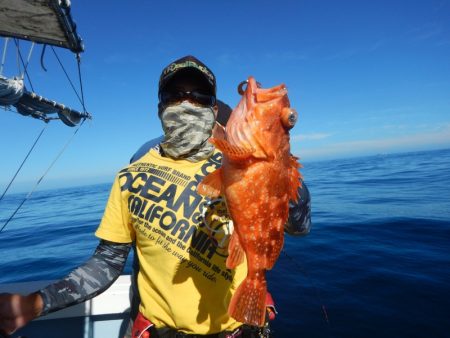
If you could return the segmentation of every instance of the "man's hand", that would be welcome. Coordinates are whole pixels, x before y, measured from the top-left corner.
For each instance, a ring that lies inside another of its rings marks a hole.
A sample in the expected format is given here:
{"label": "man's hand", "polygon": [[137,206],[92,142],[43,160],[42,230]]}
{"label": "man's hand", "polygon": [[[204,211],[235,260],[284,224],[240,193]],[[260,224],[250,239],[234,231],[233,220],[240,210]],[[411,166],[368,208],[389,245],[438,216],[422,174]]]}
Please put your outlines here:
{"label": "man's hand", "polygon": [[43,301],[40,295],[35,293],[25,296],[17,294],[11,294],[5,293],[0,295],[0,333],[11,334],[20,328],[24,326],[30,321],[38,317],[42,311],[43,307]]}

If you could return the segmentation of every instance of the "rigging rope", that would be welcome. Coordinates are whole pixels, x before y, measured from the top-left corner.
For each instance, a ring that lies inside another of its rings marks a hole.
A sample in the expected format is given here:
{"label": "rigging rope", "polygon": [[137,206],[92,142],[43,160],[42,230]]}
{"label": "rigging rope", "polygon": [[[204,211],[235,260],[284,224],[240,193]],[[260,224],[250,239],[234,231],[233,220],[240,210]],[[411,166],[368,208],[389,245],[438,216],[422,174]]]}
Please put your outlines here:
{"label": "rigging rope", "polygon": [[32,193],[36,190],[38,186],[53,166],[63,153],[71,142],[72,142],[75,136],[85,121],[86,120],[83,120],[73,134],[68,140],[66,143],[49,166],[44,173],[38,180],[32,189],[26,196],[0,229],[0,234],[4,229],[14,217],[16,214],[20,209],[25,202],[31,197]]}
{"label": "rigging rope", "polygon": [[60,65],[68,80],[71,86],[79,100],[83,107],[84,110],[84,102],[80,97],[73,83],[68,75],[68,74],[62,63],[59,58],[54,49],[52,45],[51,48],[56,58]]}
{"label": "rigging rope", "polygon": [[47,122],[36,139],[19,167],[13,177],[10,181],[5,190],[0,198],[0,202],[1,201],[7,192],[14,181],[16,177],[20,171],[26,161],[37,143],[40,138],[47,127]]}
{"label": "rigging rope", "polygon": [[81,94],[83,110],[84,113],[87,113],[85,105],[85,101],[84,94],[82,78],[81,71],[81,60],[80,55],[81,54],[77,53],[77,64],[79,81]]}
{"label": "rigging rope", "polygon": [[[29,63],[31,59],[31,57],[35,43],[33,42],[32,42],[29,52],[26,65],[25,66],[24,72],[25,71],[26,71],[28,67]],[[21,74],[22,79],[23,78],[23,74]]]}
{"label": "rigging rope", "polygon": [[44,44],[42,49],[41,56],[40,60],[42,69],[46,72],[47,72],[47,70],[44,65],[44,56],[46,48],[46,46],[48,45]]}
{"label": "rigging rope", "polygon": [[0,67],[0,75],[4,74],[3,73],[3,68],[5,63],[6,57],[7,48],[9,40],[9,38],[5,38],[5,41],[3,51],[2,59]]}
{"label": "rigging rope", "polygon": [[[31,79],[28,73],[27,66],[24,61],[22,57],[22,55],[20,51],[19,43],[17,39],[14,39],[16,46],[18,54],[19,57],[24,68],[24,72],[27,77],[28,81],[33,92],[34,92],[34,89],[32,84]],[[23,72],[22,74],[22,79],[23,77]],[[20,70],[20,66],[19,64],[19,68]]]}
{"label": "rigging rope", "polygon": [[[20,43],[21,42],[14,38],[15,46],[16,44],[17,64],[17,68],[19,73],[21,73],[21,66],[20,61],[22,58],[21,54],[20,53],[20,47],[19,45]],[[23,65],[23,61],[22,59],[22,63]]]}

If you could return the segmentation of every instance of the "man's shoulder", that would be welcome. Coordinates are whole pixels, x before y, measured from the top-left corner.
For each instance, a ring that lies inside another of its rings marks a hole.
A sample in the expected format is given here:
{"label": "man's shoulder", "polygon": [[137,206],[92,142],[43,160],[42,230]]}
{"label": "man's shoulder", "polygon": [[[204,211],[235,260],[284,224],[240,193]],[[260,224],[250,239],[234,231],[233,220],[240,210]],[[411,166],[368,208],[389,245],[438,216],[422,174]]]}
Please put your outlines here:
{"label": "man's shoulder", "polygon": [[148,141],[141,146],[130,159],[130,163],[131,163],[135,162],[141,158],[146,154],[152,149],[157,148],[162,140],[163,140],[163,136],[159,136],[161,137],[158,137]]}

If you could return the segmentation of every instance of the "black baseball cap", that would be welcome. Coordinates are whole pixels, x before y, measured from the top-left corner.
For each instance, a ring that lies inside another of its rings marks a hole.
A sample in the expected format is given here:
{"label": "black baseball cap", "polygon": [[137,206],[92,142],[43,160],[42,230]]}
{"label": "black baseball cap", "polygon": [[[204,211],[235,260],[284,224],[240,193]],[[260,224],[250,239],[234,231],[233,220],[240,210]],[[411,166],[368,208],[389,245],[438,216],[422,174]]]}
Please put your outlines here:
{"label": "black baseball cap", "polygon": [[217,100],[218,112],[217,116],[216,121],[223,126],[226,126],[232,111],[232,108],[227,104],[220,100]]}
{"label": "black baseball cap", "polygon": [[201,81],[205,86],[209,93],[214,96],[216,95],[216,79],[212,71],[203,63],[194,56],[189,55],[181,58],[171,63],[164,68],[160,76],[158,94],[164,91],[165,87],[175,78],[179,76],[189,76],[197,81]]}

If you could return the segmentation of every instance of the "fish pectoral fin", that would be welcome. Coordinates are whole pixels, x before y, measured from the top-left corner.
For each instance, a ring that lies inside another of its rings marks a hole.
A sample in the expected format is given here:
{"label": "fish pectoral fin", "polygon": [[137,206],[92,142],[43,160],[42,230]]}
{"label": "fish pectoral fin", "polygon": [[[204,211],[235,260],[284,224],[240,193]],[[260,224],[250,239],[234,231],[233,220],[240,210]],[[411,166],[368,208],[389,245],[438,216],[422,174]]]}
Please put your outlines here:
{"label": "fish pectoral fin", "polygon": [[254,149],[250,149],[233,145],[231,144],[227,141],[222,139],[210,138],[209,141],[213,144],[229,158],[233,160],[244,160],[254,155]]}
{"label": "fish pectoral fin", "polygon": [[244,249],[242,247],[240,243],[238,235],[236,231],[234,231],[231,236],[228,248],[228,252],[229,254],[226,261],[226,267],[229,269],[234,269],[244,261],[245,255]]}
{"label": "fish pectoral fin", "polygon": [[220,168],[218,169],[217,169],[213,172],[207,175],[199,184],[197,188],[197,192],[202,195],[212,198],[214,198],[218,197],[221,193],[222,185],[221,172],[221,168]]}

